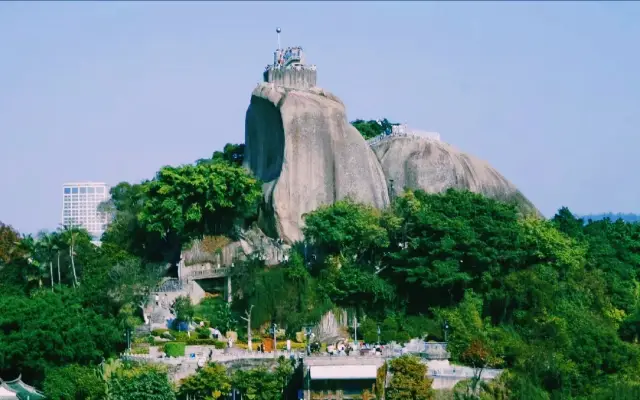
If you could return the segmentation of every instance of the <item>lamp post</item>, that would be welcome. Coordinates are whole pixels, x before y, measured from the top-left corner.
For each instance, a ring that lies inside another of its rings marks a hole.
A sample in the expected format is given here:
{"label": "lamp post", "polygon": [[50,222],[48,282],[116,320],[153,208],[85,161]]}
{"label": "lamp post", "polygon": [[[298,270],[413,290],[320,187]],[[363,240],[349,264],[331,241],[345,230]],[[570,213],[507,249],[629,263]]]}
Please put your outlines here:
{"label": "lamp post", "polygon": [[311,353],[310,346],[310,341],[312,334],[312,327],[310,326],[305,326],[306,345],[307,350],[307,354],[309,357]]}
{"label": "lamp post", "polygon": [[448,341],[448,330],[449,326],[447,321],[445,319],[444,324],[444,333],[445,339],[444,337],[446,344]]}
{"label": "lamp post", "polygon": [[130,354],[131,350],[131,329],[127,327],[124,335],[126,339],[127,343],[127,348]]}
{"label": "lamp post", "polygon": [[357,329],[359,325],[359,324],[357,320],[357,316],[355,316],[354,319],[354,346],[355,346],[354,350],[357,350],[358,348]]}
{"label": "lamp post", "polygon": [[277,337],[276,339],[277,331],[277,324],[273,323],[272,328],[274,343],[274,357],[278,356],[277,355]]}

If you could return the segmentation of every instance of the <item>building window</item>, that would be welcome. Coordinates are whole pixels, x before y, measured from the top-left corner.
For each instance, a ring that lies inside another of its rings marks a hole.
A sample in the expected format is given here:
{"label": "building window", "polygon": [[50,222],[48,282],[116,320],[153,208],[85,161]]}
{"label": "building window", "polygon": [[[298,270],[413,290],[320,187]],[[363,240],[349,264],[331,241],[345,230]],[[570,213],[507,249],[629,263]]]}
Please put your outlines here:
{"label": "building window", "polygon": [[79,188],[75,187],[73,188],[72,189],[72,194],[76,194],[78,193],[78,189]]}
{"label": "building window", "polygon": [[71,188],[65,187],[64,190],[64,194],[71,194]]}
{"label": "building window", "polygon": [[87,189],[86,187],[83,187],[79,188],[81,194],[85,194]]}
{"label": "building window", "polygon": [[104,187],[97,187],[96,189],[96,193],[100,193],[100,194],[104,193]]}
{"label": "building window", "polygon": [[88,193],[92,194],[95,193],[95,188],[93,187],[89,187],[88,189],[87,187]]}

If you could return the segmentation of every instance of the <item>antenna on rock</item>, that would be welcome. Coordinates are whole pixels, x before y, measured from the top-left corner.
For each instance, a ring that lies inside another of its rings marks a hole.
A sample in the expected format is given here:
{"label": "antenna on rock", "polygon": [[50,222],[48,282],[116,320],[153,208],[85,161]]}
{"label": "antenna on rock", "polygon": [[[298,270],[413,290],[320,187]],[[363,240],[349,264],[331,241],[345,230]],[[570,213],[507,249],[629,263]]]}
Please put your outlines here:
{"label": "antenna on rock", "polygon": [[277,49],[281,49],[281,43],[280,38],[281,28],[279,27],[276,28],[277,38],[278,45]]}

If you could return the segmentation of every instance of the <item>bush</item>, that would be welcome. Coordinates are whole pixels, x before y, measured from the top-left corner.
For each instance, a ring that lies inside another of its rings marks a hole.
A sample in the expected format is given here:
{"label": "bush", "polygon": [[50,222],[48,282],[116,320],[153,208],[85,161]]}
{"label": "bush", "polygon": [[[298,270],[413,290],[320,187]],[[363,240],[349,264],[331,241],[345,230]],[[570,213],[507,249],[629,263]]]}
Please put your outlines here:
{"label": "bush", "polygon": [[162,337],[163,333],[168,332],[169,332],[169,329],[163,328],[159,328],[157,329],[153,329],[151,332],[152,335],[155,336]]}
{"label": "bush", "polygon": [[56,367],[47,369],[46,376],[44,383],[44,389],[47,399],[55,400],[70,399],[104,399],[106,394],[106,386],[104,381],[99,377],[94,368],[87,366],[80,366],[75,364],[71,364],[64,367]]}
{"label": "bush", "polygon": [[209,339],[211,336],[211,332],[206,328],[197,328],[195,331],[197,335],[198,339]]}
{"label": "bush", "polygon": [[133,347],[131,350],[131,354],[137,355],[148,354],[149,354],[149,347]]}
{"label": "bush", "polygon": [[225,342],[220,341],[212,339],[198,339],[192,338],[194,339],[188,339],[186,342],[187,345],[208,346],[215,346],[216,349],[223,349],[227,347],[227,343]]}
{"label": "bush", "polygon": [[187,332],[181,331],[177,331],[171,330],[170,333],[175,340],[176,341],[183,342],[189,340],[190,338]]}
{"label": "bush", "polygon": [[164,351],[167,357],[180,357],[185,355],[186,347],[186,343],[182,342],[167,342],[164,346]]}

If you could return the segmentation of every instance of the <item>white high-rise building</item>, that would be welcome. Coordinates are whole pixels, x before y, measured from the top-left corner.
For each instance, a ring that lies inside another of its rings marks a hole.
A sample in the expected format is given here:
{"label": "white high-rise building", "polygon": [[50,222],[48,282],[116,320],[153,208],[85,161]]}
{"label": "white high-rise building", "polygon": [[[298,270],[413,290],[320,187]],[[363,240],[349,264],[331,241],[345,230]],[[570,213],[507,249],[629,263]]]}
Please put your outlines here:
{"label": "white high-rise building", "polygon": [[69,226],[81,227],[85,229],[93,236],[94,240],[99,240],[104,232],[109,221],[109,216],[98,211],[98,206],[103,202],[109,199],[109,186],[101,182],[71,182],[63,184],[63,196],[62,225]]}

